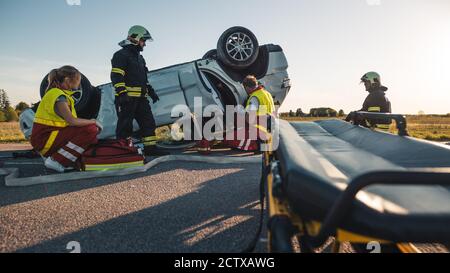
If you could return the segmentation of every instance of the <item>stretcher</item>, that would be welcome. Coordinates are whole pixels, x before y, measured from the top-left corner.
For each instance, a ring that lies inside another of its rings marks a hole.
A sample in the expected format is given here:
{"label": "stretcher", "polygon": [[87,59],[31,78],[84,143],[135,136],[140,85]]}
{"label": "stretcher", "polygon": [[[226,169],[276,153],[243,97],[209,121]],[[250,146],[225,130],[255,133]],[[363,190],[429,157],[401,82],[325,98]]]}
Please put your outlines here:
{"label": "stretcher", "polygon": [[301,252],[311,252],[320,247],[331,238],[335,238],[331,251],[338,251],[341,243],[348,242],[356,249],[362,249],[369,244],[380,244],[382,252],[418,252],[415,243],[440,243],[448,245],[450,241],[450,146],[412,138],[407,136],[405,120],[400,118],[397,122],[400,135],[377,131],[340,120],[328,120],[312,122],[279,122],[279,145],[276,151],[263,153],[262,179],[260,184],[267,197],[268,225],[268,249],[272,252],[293,252],[293,241],[296,237]]}

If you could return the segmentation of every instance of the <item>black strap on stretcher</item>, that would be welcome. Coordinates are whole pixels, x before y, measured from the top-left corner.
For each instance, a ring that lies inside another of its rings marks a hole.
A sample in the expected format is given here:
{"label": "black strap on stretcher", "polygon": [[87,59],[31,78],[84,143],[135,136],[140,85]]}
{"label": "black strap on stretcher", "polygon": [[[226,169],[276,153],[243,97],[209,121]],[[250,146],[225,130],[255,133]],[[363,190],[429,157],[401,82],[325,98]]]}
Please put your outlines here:
{"label": "black strap on stretcher", "polygon": [[265,186],[267,178],[267,175],[268,171],[266,166],[264,166],[264,158],[262,161],[262,173],[260,181],[260,196],[259,200],[260,206],[260,219],[258,229],[256,234],[252,241],[250,243],[241,253],[250,253],[254,251],[261,235],[264,222],[265,197]]}
{"label": "black strap on stretcher", "polygon": [[[260,206],[260,219],[258,229],[256,234],[252,241],[250,243],[241,253],[250,253],[254,251],[261,235],[263,227],[264,221],[265,198],[265,185],[267,181],[267,177],[270,167],[271,166],[265,166],[265,158],[266,154],[264,153],[263,152],[262,166],[262,170],[260,182],[260,196],[259,200]],[[268,132],[272,133],[272,122],[274,122],[273,118],[271,115],[268,117],[267,128]]]}

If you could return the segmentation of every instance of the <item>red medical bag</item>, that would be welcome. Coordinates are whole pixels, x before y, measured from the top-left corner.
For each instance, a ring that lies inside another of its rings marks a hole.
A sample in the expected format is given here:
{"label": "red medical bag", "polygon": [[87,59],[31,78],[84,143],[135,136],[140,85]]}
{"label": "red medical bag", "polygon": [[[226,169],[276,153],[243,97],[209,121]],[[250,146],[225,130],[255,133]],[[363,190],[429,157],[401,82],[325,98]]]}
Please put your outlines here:
{"label": "red medical bag", "polygon": [[80,162],[80,169],[84,171],[100,171],[115,170],[136,167],[143,166],[145,158],[142,154],[133,144],[131,140],[125,140],[100,140],[97,144],[92,146],[82,154]]}

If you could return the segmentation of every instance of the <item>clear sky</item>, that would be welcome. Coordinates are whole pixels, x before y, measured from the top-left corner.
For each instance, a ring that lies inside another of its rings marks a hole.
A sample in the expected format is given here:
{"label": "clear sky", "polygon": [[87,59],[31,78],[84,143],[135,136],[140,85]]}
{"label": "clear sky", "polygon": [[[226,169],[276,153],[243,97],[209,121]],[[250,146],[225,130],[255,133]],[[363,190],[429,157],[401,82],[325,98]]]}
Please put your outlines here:
{"label": "clear sky", "polygon": [[246,26],[256,34],[261,44],[272,43],[282,45],[289,62],[289,72],[293,87],[282,107],[283,111],[300,108],[307,112],[312,107],[327,106],[348,111],[360,108],[367,93],[359,82],[360,77],[367,71],[376,70],[382,75],[382,83],[390,88],[387,94],[396,113],[416,113],[421,110],[427,113],[450,113],[450,0],[228,0],[224,1],[210,0],[81,0],[81,5],[68,5],[80,0],[0,0],[0,88],[6,89],[12,103],[39,101],[39,84],[43,77],[50,69],[67,64],[75,65],[96,85],[109,82],[110,60],[113,53],[119,48],[117,43],[124,38],[129,27],[135,24],[142,24],[149,29],[155,41],[149,44],[143,54],[152,69],[200,58],[209,49],[215,48],[218,38],[225,29],[237,25]]}

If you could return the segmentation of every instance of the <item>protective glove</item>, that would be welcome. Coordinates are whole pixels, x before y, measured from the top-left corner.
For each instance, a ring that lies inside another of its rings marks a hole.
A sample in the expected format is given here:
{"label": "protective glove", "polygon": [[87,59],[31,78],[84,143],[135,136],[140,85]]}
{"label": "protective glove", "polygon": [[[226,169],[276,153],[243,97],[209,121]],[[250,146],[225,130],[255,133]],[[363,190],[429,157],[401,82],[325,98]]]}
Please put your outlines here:
{"label": "protective glove", "polygon": [[155,95],[151,97],[153,102],[153,104],[154,104],[160,100],[158,96],[156,95]]}
{"label": "protective glove", "polygon": [[160,100],[153,87],[149,84],[147,86],[148,93],[152,99],[154,105],[157,101],[159,101]]}
{"label": "protective glove", "polygon": [[353,111],[349,113],[346,117],[345,121],[349,122],[352,121],[353,117],[354,118],[355,113]]}
{"label": "protective glove", "polygon": [[353,111],[348,114],[346,118],[346,121],[351,123],[355,125],[361,125],[365,124],[364,119],[356,114],[357,113]]}

